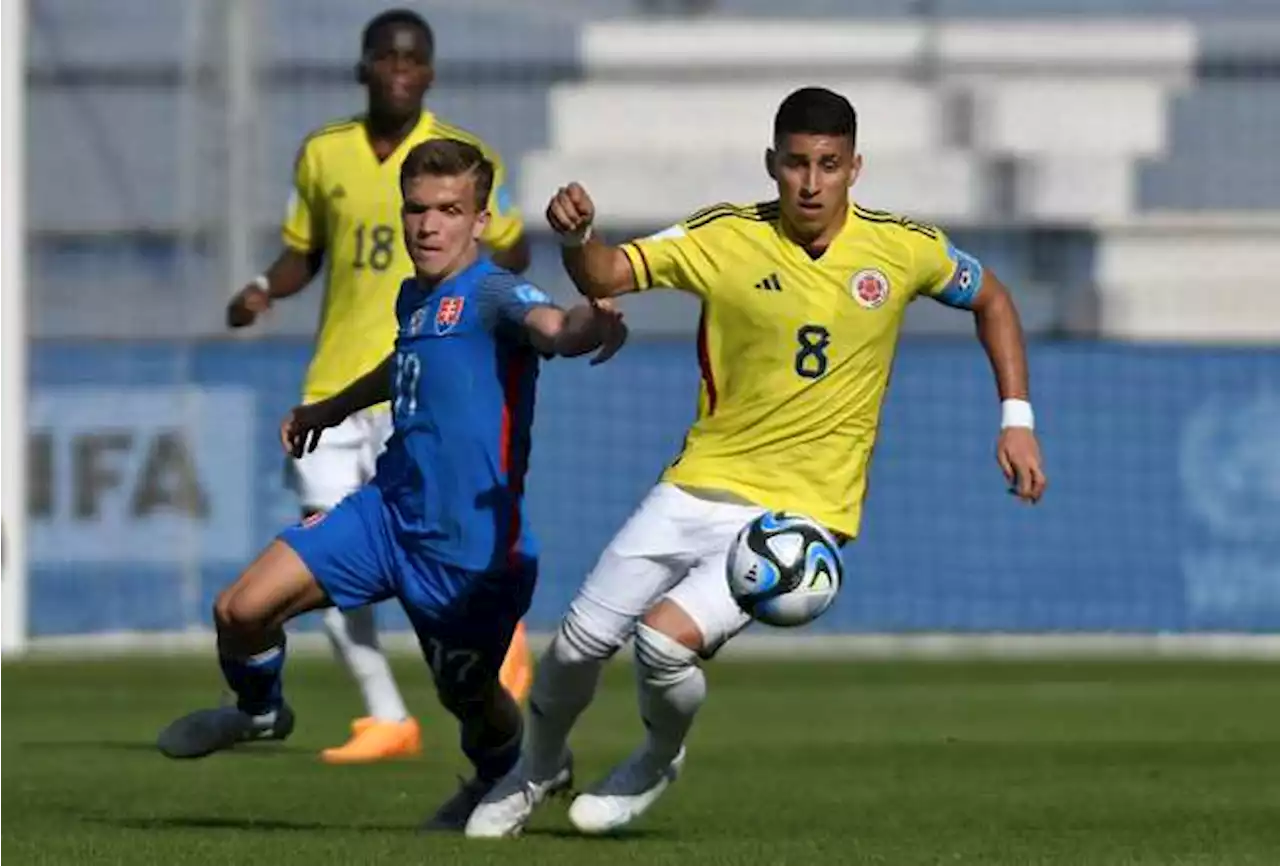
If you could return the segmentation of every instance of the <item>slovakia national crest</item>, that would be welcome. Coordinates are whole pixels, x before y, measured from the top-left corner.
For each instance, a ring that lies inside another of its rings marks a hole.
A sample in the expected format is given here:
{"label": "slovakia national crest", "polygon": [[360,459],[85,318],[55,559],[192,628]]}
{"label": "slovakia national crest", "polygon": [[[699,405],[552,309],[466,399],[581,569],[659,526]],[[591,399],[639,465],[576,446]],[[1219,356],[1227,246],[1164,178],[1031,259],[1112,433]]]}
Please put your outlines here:
{"label": "slovakia national crest", "polygon": [[889,298],[890,286],[888,278],[880,271],[876,269],[864,269],[855,273],[849,283],[849,289],[854,300],[865,309],[877,309]]}
{"label": "slovakia national crest", "polygon": [[465,301],[465,297],[453,296],[441,298],[438,306],[435,319],[436,334],[443,335],[452,330],[460,322]]}
{"label": "slovakia national crest", "polygon": [[409,323],[409,336],[416,336],[420,334],[425,320],[426,312],[423,308],[417,308],[411,315]]}

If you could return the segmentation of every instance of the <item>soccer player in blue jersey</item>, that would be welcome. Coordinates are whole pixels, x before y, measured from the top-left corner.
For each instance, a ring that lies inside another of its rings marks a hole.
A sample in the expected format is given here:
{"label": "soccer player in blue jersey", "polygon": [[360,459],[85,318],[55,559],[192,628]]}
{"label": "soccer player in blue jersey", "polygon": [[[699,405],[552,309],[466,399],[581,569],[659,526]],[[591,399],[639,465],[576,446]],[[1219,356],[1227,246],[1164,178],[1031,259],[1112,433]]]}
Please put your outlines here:
{"label": "soccer player in blue jersey", "polygon": [[433,674],[441,703],[460,721],[462,750],[475,767],[475,776],[427,822],[431,829],[461,829],[476,801],[515,764],[521,746],[521,716],[517,705],[499,682],[499,671],[515,628],[529,606],[537,571],[537,548],[521,506],[529,454],[539,356],[576,356],[599,350],[593,362],[607,360],[625,341],[626,330],[613,308],[589,303],[562,312],[542,291],[481,255],[478,244],[485,227],[494,167],[472,143],[439,138],[415,146],[400,169],[404,236],[416,275],[403,283],[396,303],[397,333],[394,351],[381,365],[332,397],[293,409],[280,428],[283,444],[295,457],[315,447],[323,431],[365,407],[391,400],[394,430],[371,481],[326,515],[286,529],[216,601],[214,611],[221,667],[238,700],[236,706],[201,710],[178,719],[161,733],[157,746],[170,758],[197,758],[248,740],[287,738],[295,721],[283,697],[284,623],[304,612],[334,605],[345,610],[397,597],[409,616]]}

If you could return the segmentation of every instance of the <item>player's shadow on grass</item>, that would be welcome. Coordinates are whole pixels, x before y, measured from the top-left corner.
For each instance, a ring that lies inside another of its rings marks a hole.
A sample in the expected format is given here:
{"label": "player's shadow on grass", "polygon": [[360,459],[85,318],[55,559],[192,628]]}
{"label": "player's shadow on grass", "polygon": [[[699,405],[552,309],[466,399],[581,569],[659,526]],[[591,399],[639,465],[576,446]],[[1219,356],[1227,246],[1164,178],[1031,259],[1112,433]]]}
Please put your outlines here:
{"label": "player's shadow on grass", "polygon": [[23,750],[60,750],[121,751],[156,752],[156,744],[151,741],[64,741],[27,741],[19,743],[19,748]]}
{"label": "player's shadow on grass", "polygon": [[130,829],[150,831],[163,830],[187,830],[194,829],[273,833],[282,832],[324,832],[414,833],[416,827],[411,824],[351,824],[265,819],[254,819],[191,815],[139,818],[118,818],[96,817],[86,819],[92,822]]}
{"label": "player's shadow on grass", "polygon": [[[24,741],[19,744],[19,749],[48,750],[126,751],[159,753],[155,742],[150,740],[84,740],[78,741],[58,740],[56,741]],[[275,743],[255,743],[223,751],[213,758],[218,759],[249,757],[254,758],[289,756],[306,756],[309,760],[314,752],[308,749]]]}
{"label": "player's shadow on grass", "polygon": [[[296,832],[391,833],[415,835],[424,839],[457,834],[419,833],[417,824],[347,824],[327,822],[293,821],[273,819],[254,819],[191,815],[177,815],[162,817],[133,818],[85,817],[87,821],[128,829],[148,831],[181,830],[225,830],[239,832],[286,833]],[[525,832],[526,836],[589,842],[624,842],[650,838],[663,838],[670,834],[645,828],[626,830],[599,836],[588,836],[569,828],[531,828]]]}
{"label": "player's shadow on grass", "polygon": [[631,828],[600,835],[589,835],[568,827],[527,828],[522,835],[530,837],[587,842],[626,842],[644,839],[674,838],[673,834],[658,830],[643,828]]}

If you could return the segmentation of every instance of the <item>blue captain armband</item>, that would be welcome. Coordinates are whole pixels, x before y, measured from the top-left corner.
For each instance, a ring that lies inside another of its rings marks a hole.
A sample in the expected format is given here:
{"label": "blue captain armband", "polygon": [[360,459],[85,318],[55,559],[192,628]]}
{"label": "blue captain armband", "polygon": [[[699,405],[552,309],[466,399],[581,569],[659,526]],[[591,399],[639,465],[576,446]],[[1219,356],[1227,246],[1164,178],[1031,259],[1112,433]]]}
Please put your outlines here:
{"label": "blue captain armband", "polygon": [[948,255],[956,263],[950,281],[933,297],[942,303],[959,309],[971,309],[981,287],[983,276],[983,267],[978,259],[948,243]]}

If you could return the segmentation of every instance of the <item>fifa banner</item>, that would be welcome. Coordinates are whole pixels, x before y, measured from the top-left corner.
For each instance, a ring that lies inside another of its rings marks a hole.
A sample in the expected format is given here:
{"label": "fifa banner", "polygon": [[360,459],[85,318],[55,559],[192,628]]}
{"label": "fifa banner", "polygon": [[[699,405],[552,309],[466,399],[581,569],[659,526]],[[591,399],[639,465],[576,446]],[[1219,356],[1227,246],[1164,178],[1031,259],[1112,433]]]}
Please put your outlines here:
{"label": "fifa banner", "polygon": [[[986,359],[972,340],[904,340],[882,417],[860,537],[846,549],[846,582],[834,606],[807,632],[1274,632],[1280,622],[1280,351],[1043,343],[1031,347],[1034,401],[1050,479],[1049,494],[1039,507],[1022,506],[1010,495],[992,457],[1000,413]],[[29,624],[32,637],[207,628],[213,597],[298,511],[285,484],[276,424],[296,398],[308,351],[303,342],[94,344],[34,344],[29,444]],[[536,630],[551,629],[601,550],[677,452],[696,403],[697,369],[693,348],[679,341],[636,341],[607,366],[556,360],[543,369],[526,508],[542,549],[540,581],[529,623]],[[405,626],[393,604],[382,606],[386,626]]]}
{"label": "fifa banner", "polygon": [[34,562],[87,566],[122,563],[177,567],[196,562],[242,562],[252,551],[248,506],[253,494],[254,394],[244,388],[200,389],[188,387],[95,388],[87,386],[36,389],[29,408],[28,473],[29,550]]}

